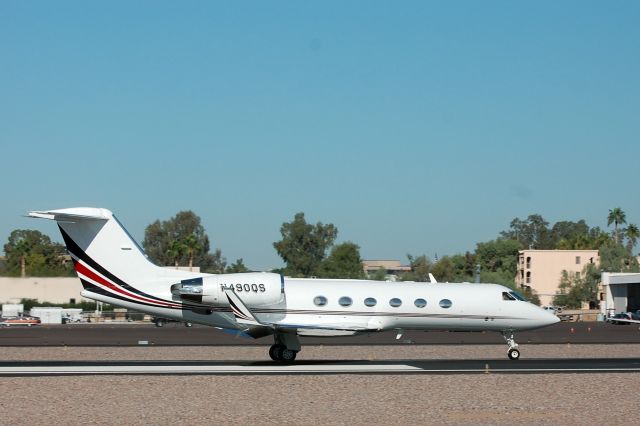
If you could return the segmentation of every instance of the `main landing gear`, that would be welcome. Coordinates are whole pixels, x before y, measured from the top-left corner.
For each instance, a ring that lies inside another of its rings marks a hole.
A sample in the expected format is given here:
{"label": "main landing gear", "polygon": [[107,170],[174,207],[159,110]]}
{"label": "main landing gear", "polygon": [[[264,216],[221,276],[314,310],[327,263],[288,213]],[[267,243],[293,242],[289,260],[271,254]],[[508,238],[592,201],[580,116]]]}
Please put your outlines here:
{"label": "main landing gear", "polygon": [[297,351],[288,349],[283,345],[275,344],[270,347],[269,351],[269,355],[272,360],[280,362],[292,362],[296,359]]}
{"label": "main landing gear", "polygon": [[518,344],[514,341],[514,334],[512,330],[506,330],[501,333],[506,342],[509,346],[508,355],[509,359],[514,360],[518,360],[520,357],[520,352],[518,348]]}
{"label": "main landing gear", "polygon": [[301,347],[298,337],[295,333],[274,333],[274,339],[275,343],[269,348],[269,355],[273,361],[289,363],[294,361],[298,352],[300,351]]}

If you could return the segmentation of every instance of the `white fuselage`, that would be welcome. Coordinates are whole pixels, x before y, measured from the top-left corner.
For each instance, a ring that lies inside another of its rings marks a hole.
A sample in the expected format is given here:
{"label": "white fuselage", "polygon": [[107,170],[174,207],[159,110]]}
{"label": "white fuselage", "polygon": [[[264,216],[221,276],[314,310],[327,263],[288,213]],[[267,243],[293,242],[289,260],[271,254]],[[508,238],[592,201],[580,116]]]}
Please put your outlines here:
{"label": "white fuselage", "polygon": [[[265,322],[290,326],[299,325],[298,334],[318,334],[314,332],[305,333],[303,329],[316,327],[349,329],[353,332],[396,329],[454,330],[523,330],[543,327],[557,322],[557,317],[528,302],[511,298],[504,300],[503,294],[512,291],[504,286],[492,284],[399,282],[386,282],[359,280],[336,280],[284,278],[282,302],[269,305],[247,304],[258,319]],[[233,329],[239,328],[229,309],[220,308],[207,312],[149,306],[116,299],[84,290],[83,296],[163,317]],[[160,284],[155,292],[151,291],[152,284],[148,282],[146,292],[166,300],[172,300],[168,284]],[[324,335],[354,334],[345,331],[341,333],[320,333]]]}

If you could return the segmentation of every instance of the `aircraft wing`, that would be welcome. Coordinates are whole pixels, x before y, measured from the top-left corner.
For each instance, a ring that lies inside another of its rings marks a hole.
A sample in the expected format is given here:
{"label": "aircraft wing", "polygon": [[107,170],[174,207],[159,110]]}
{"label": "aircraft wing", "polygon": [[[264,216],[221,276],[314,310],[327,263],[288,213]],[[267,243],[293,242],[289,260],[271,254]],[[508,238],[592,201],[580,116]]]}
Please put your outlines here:
{"label": "aircraft wing", "polygon": [[613,322],[626,323],[639,323],[640,325],[640,320],[627,319],[621,318],[607,318],[605,321],[615,323]]}
{"label": "aircraft wing", "polygon": [[313,336],[343,336],[356,334],[360,332],[373,331],[378,331],[375,329],[364,328],[361,324],[324,324],[320,325],[276,323],[266,323],[259,321],[251,311],[238,296],[233,289],[229,288],[224,290],[237,323],[248,327],[247,335],[261,337],[268,334],[272,334],[276,329],[281,330],[294,330],[298,335]]}

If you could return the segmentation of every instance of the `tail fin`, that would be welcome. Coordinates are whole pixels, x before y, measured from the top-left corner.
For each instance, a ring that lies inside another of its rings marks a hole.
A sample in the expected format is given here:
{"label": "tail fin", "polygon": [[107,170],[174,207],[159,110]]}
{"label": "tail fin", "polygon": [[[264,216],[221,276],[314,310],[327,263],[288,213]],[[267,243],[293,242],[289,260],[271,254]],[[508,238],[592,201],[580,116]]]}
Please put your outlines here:
{"label": "tail fin", "polygon": [[118,281],[131,285],[146,284],[164,278],[182,278],[195,275],[179,271],[160,268],[149,261],[143,251],[110,210],[98,208],[69,208],[60,210],[34,211],[29,213],[30,217],[55,220],[59,227],[68,250],[73,259],[79,274],[86,271],[86,266],[93,270]]}

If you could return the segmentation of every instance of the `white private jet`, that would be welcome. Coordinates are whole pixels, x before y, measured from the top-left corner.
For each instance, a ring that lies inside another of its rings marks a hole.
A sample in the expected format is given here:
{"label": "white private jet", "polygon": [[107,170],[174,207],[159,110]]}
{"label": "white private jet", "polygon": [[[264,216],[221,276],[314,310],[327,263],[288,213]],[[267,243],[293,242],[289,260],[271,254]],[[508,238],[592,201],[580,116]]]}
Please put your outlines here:
{"label": "white private jet", "polygon": [[30,217],[56,220],[83,287],[81,296],[161,317],[222,328],[239,330],[255,338],[274,335],[274,343],[268,351],[274,361],[292,362],[301,348],[298,336],[342,336],[390,330],[417,330],[496,331],[502,333],[509,347],[508,355],[511,360],[521,357],[513,335],[515,331],[535,329],[559,322],[556,316],[524,300],[519,294],[504,286],[492,284],[399,282],[395,283],[361,280],[295,279],[272,273],[205,274],[159,267],[149,261],[141,248],[109,210],[98,208],[70,208],[66,209],[29,212]]}

